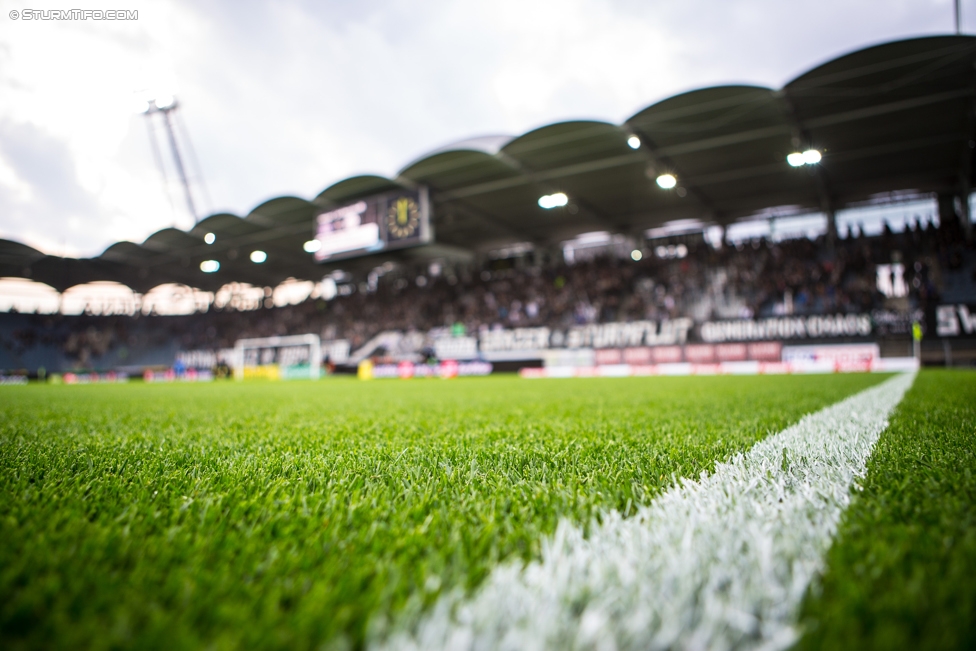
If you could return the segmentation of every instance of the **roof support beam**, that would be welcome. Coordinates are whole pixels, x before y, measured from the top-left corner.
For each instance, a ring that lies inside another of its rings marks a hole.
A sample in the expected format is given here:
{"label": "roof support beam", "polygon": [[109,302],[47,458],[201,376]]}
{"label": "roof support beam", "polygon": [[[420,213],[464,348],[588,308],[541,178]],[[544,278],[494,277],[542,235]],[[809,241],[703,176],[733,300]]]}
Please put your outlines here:
{"label": "roof support beam", "polygon": [[898,100],[861,109],[852,110],[807,120],[805,124],[808,128],[813,129],[871,118],[957,99],[971,98],[976,96],[976,91],[969,87],[903,100]]}
{"label": "roof support beam", "polygon": [[[792,84],[794,91],[801,89],[813,89],[837,82],[850,80],[931,60],[946,64],[973,56],[974,46],[970,43],[963,44],[953,44],[937,50],[926,50],[922,52],[901,57],[886,59],[880,62],[853,68],[844,69],[829,75],[819,75],[813,80],[806,81],[801,78]],[[928,74],[933,71],[931,67],[925,67],[921,74]],[[882,92],[886,89],[882,88],[869,89],[873,92]]]}
{"label": "roof support beam", "polygon": [[[639,129],[633,129],[634,133],[640,138],[641,142],[640,150],[655,170],[652,175],[656,176],[666,171],[675,175],[679,182],[679,188],[684,188],[686,192],[694,197],[710,218],[716,219],[720,218],[719,212],[716,208],[714,203],[691,178],[685,175],[667,154],[663,153],[657,146],[652,138]],[[657,179],[648,179],[653,183]]]}
{"label": "roof support beam", "polygon": [[[811,129],[837,125],[856,120],[865,119],[951,100],[975,96],[971,88],[930,95],[915,99],[892,102],[868,108],[840,113],[807,121],[805,126]],[[787,126],[776,125],[728,135],[692,141],[658,149],[656,153],[663,158],[704,151],[780,136],[792,136],[791,129]],[[640,153],[627,154],[535,173],[538,179],[547,181],[577,174],[604,170],[647,161]],[[532,181],[524,175],[510,178],[467,186],[444,192],[439,195],[440,200],[447,201],[489,193],[528,184]]]}
{"label": "roof support beam", "polygon": [[[551,183],[552,179],[560,177],[550,176],[549,172],[538,172],[527,167],[520,161],[501,151],[495,157],[518,172],[532,184],[543,187],[549,194],[561,192],[560,188]],[[617,225],[605,215],[580,197],[574,197],[573,203],[599,222],[611,229],[616,229]],[[569,176],[565,174],[560,176]]]}
{"label": "roof support beam", "polygon": [[[976,95],[973,89],[968,88],[933,94],[907,100],[901,100],[855,110],[843,112],[807,120],[805,126],[810,129],[814,129],[842,124],[858,120],[871,118],[902,111]],[[660,149],[660,154],[667,156],[673,156],[719,148],[777,136],[791,135],[791,130],[785,125],[776,125],[727,135],[688,142]]]}
{"label": "roof support beam", "polygon": [[[960,142],[960,133],[952,133],[933,137],[901,142],[890,142],[883,145],[840,152],[832,155],[831,160],[847,162],[874,156],[887,155]],[[745,168],[731,169],[710,174],[697,176],[696,181],[702,185],[706,185],[751,179],[783,172],[785,163],[772,163],[764,165]]]}
{"label": "roof support beam", "polygon": [[[284,226],[277,226],[249,234],[217,240],[213,245],[202,244],[189,249],[183,249],[177,252],[168,252],[154,251],[153,255],[134,260],[133,264],[143,267],[152,267],[171,263],[174,260],[181,260],[188,257],[201,256],[207,256],[215,252],[225,251],[250,244],[256,244],[291,237],[303,233],[309,233],[309,223],[303,223]],[[143,251],[148,251],[143,246]]]}
{"label": "roof support beam", "polygon": [[[970,183],[974,150],[976,146],[976,133],[973,128],[976,124],[976,106],[971,105],[966,116],[966,125],[967,137],[960,153],[959,185],[961,204],[961,217],[963,230],[967,241],[971,242],[973,238],[973,231],[969,203],[969,197],[971,190]],[[957,28],[958,26],[958,1],[957,3]]]}
{"label": "roof support beam", "polygon": [[534,182],[543,182],[568,176],[604,170],[627,165],[643,162],[643,157],[637,152],[583,163],[575,164],[541,172],[534,172],[534,180],[523,174],[518,176],[459,188],[441,193],[438,198],[447,201],[469,197],[525,185]]}
{"label": "roof support beam", "polygon": [[[487,213],[470,202],[462,200],[453,202],[460,206],[464,212],[472,216],[478,221],[494,230],[498,230],[507,235],[518,238],[525,238],[526,234],[514,228],[507,223],[500,220],[496,217]],[[431,193],[434,197],[441,198],[440,194]]]}
{"label": "roof support beam", "polygon": [[[828,232],[832,234],[836,232],[834,221],[835,211],[835,199],[831,191],[826,172],[821,165],[817,163],[812,171],[821,209],[828,216]],[[813,140],[809,130],[805,127],[798,114],[794,103],[787,89],[783,89],[781,98],[789,121],[795,128],[796,132],[793,136],[793,144],[797,151],[813,146]]]}

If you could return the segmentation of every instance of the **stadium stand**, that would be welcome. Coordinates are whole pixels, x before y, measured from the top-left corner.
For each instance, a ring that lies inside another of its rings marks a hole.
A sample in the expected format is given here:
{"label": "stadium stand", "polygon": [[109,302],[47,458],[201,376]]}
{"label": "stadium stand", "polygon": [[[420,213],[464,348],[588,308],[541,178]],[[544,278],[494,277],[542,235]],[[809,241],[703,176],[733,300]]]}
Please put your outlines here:
{"label": "stadium stand", "polygon": [[[129,369],[138,372],[145,366],[170,366],[178,351],[229,349],[237,339],[315,333],[325,341],[347,340],[355,351],[384,331],[437,332],[439,328],[472,334],[488,329],[544,326],[553,329],[589,324],[674,319],[687,316],[699,322],[717,319],[758,318],[789,315],[933,313],[941,302],[976,303],[976,283],[972,276],[976,254],[956,222],[915,224],[898,234],[887,228],[878,237],[852,236],[830,243],[825,236],[772,242],[764,238],[715,248],[703,241],[686,245],[687,255],[664,260],[653,253],[638,261],[605,253],[575,264],[558,263],[540,267],[524,256],[496,261],[484,268],[445,268],[436,276],[390,272],[372,286],[347,283],[348,293],[329,300],[310,298],[297,305],[243,311],[216,308],[190,315],[0,315],[0,367],[8,369]],[[876,265],[897,262],[904,268],[905,296],[887,296],[878,289]],[[903,329],[879,334],[906,335]]]}
{"label": "stadium stand", "polygon": [[[618,125],[588,121],[555,123],[516,137],[468,141],[437,150],[407,165],[393,179],[364,175],[338,181],[311,200],[278,196],[245,215],[211,214],[188,232],[164,228],[139,244],[120,241],[95,258],[75,259],[47,255],[20,243],[0,239],[0,277],[30,279],[61,292],[92,282],[116,282],[144,295],[169,282],[209,295],[205,312],[175,316],[148,314],[99,316],[95,307],[83,315],[0,314],[0,370],[127,369],[169,366],[180,351],[225,351],[241,338],[316,333],[326,342],[345,342],[353,357],[390,350],[396,333],[413,332],[411,355],[430,348],[436,337],[532,327],[554,330],[584,325],[689,320],[688,342],[702,339],[702,322],[828,315],[871,317],[870,334],[835,333],[834,342],[869,339],[901,349],[914,321],[924,324],[923,361],[949,360],[949,344],[934,337],[970,337],[976,306],[970,189],[974,186],[976,37],[944,36],[895,41],[854,52],[813,68],[778,90],[748,86],[708,87],[664,99]],[[318,216],[393,193],[429,197],[431,235],[410,246],[360,250],[355,257],[315,260],[312,240]],[[900,201],[928,201],[936,212],[868,238],[861,229],[838,233],[839,211]],[[743,220],[821,214],[826,226],[816,238],[705,241],[707,228],[727,233]],[[289,279],[330,286],[296,305],[274,307],[273,289]],[[566,242],[600,231],[617,242],[578,256],[564,256]],[[677,223],[697,225],[685,234],[647,240],[651,231]],[[252,288],[246,302],[213,300],[230,286]],[[814,165],[794,160],[808,146],[818,160]],[[562,203],[542,205],[557,192]]]}

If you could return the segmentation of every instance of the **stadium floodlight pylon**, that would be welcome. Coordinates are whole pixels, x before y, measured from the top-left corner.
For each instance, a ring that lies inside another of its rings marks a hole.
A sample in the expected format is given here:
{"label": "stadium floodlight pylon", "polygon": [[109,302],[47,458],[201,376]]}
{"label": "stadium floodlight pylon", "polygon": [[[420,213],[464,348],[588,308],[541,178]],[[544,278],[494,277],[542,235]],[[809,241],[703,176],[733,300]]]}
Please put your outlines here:
{"label": "stadium floodlight pylon", "polygon": [[321,375],[321,342],[319,336],[314,334],[279,336],[263,338],[240,339],[234,345],[234,377],[239,380],[253,378],[276,379],[319,379]]}
{"label": "stadium floodlight pylon", "polygon": [[[168,193],[168,176],[157,143],[153,120],[154,115],[161,114],[172,156],[173,165],[182,187],[188,210],[195,224],[200,221],[200,214],[197,208],[197,203],[194,199],[190,181],[180,148],[175,125],[175,113],[179,107],[179,103],[175,97],[170,96],[148,100],[148,107],[144,112],[148,121],[150,139],[154,155]],[[192,157],[193,149],[184,126],[180,135]]]}

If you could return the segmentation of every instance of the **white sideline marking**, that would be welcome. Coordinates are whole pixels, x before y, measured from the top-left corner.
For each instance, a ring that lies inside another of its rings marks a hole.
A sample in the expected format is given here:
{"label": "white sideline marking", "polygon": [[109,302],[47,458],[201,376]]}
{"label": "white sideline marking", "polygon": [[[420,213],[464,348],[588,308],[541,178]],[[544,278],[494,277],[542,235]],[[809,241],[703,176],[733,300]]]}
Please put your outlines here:
{"label": "white sideline marking", "polygon": [[850,498],[850,484],[865,473],[867,459],[889,416],[915,379],[913,372],[893,378],[813,414],[716,468],[696,481],[685,479],[627,520],[612,512],[584,538],[582,530],[564,520],[544,546],[541,560],[529,564],[509,563],[497,567],[473,596],[465,600],[458,591],[445,595],[410,633],[400,632],[375,647],[390,649],[442,649],[478,651],[492,649],[785,649],[798,639],[796,619],[800,602],[812,577],[823,569],[823,558]]}

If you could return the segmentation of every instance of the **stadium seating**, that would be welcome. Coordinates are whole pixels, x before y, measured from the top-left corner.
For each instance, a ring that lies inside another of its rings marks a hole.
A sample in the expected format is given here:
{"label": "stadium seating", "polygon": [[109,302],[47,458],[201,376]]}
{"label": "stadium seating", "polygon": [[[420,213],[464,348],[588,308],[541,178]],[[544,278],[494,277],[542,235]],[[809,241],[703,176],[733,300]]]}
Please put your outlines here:
{"label": "stadium seating", "polygon": [[[692,317],[697,320],[866,312],[882,309],[932,311],[938,301],[976,302],[976,285],[972,277],[976,255],[954,221],[941,226],[916,224],[896,235],[886,228],[879,236],[852,235],[829,244],[823,236],[815,241],[804,238],[772,243],[764,239],[713,248],[703,241],[686,247],[686,256],[663,259],[652,251],[639,262],[607,254],[574,264],[534,265],[523,259],[497,260],[483,269],[445,269],[436,277],[412,275],[406,270],[381,277],[374,286],[347,284],[344,293],[329,301],[313,298],[297,305],[248,311],[218,310],[182,316],[0,315],[0,369],[53,370],[75,368],[140,370],[146,366],[169,366],[178,350],[227,349],[239,338],[308,333],[319,333],[324,340],[347,339],[354,350],[384,331],[426,331],[447,325],[473,333],[486,328],[535,326],[566,327],[579,324]],[[877,289],[876,266],[889,263],[902,264],[907,297],[888,297]]]}

